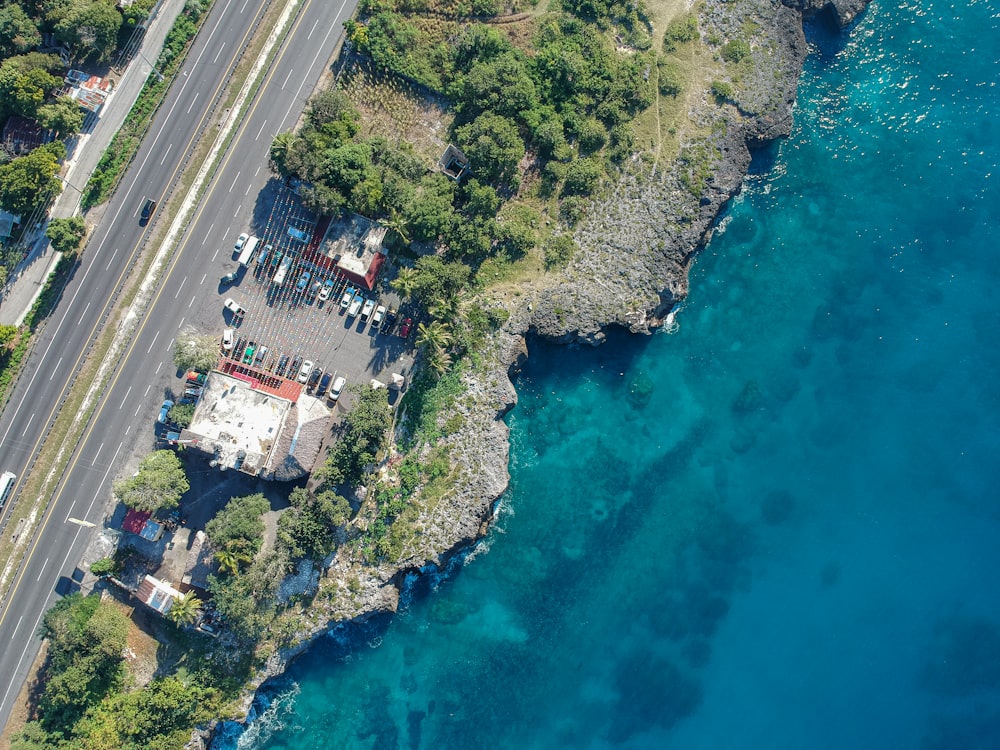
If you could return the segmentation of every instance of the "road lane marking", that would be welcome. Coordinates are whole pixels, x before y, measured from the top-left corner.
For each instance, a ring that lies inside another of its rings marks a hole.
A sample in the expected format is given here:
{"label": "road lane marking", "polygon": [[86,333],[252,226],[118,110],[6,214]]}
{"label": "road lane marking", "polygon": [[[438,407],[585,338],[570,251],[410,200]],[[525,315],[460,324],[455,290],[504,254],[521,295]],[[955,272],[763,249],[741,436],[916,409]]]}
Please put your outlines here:
{"label": "road lane marking", "polygon": [[182,280],[179,285],[176,293],[174,299],[177,299],[182,288],[188,277],[186,275]]}
{"label": "road lane marking", "polygon": [[234,214],[234,218],[239,215],[240,208],[238,205]]}
{"label": "road lane marking", "polygon": [[223,41],[216,56],[213,60],[213,64],[217,63],[218,59],[222,52],[224,48],[226,43],[224,42]]}
{"label": "road lane marking", "polygon": [[127,436],[129,433],[131,429],[131,424],[129,424],[126,429],[125,435]]}
{"label": "road lane marking", "polygon": [[172,143],[168,144],[168,145],[163,157],[162,157],[160,162],[160,166],[164,166],[163,165],[172,147]]}
{"label": "road lane marking", "polygon": [[[90,302],[88,302],[85,308],[78,321],[77,326],[80,326],[87,311],[89,310]],[[50,379],[51,381],[51,376]]]}
{"label": "road lane marking", "polygon": [[139,412],[143,405],[141,401],[134,413],[134,418],[137,417]]}
{"label": "road lane marking", "polygon": [[91,466],[94,466],[99,455],[104,446],[104,443],[102,442],[95,454],[93,459],[92,462]]}
{"label": "road lane marking", "polygon": [[46,558],[46,559],[43,563],[42,567],[38,576],[36,579],[36,582],[40,581],[43,572],[48,563],[50,558]]}
{"label": "road lane marking", "polygon": [[60,357],[51,375],[50,376],[49,381],[51,382],[55,374],[59,371],[59,367],[61,363],[63,358],[61,357]]}
{"label": "road lane marking", "polygon": [[233,189],[240,176],[240,172],[238,171],[228,192],[232,192]]}
{"label": "road lane marking", "polygon": [[280,88],[282,91],[285,87],[292,74],[294,71],[294,69],[290,69],[285,79]]}
{"label": "road lane marking", "polygon": [[158,374],[163,364],[163,361],[161,360],[157,367],[155,373],[153,374]]}
{"label": "road lane marking", "polygon": [[[121,441],[102,479],[86,512],[83,517],[83,520],[87,520],[98,498],[101,494],[106,480],[125,442]],[[65,566],[65,559],[64,562],[60,569]],[[68,550],[67,555],[67,560],[70,553]],[[128,426],[130,430],[131,425]],[[126,436],[128,431],[127,429]]]}
{"label": "road lane marking", "polygon": [[158,336],[159,331],[157,330],[154,334],[153,340],[152,341],[147,351],[147,354],[151,353],[151,350]]}
{"label": "road lane marking", "polygon": [[262,167],[260,164],[254,174],[255,178],[258,175]]}
{"label": "road lane marking", "polygon": [[[342,33],[342,27],[335,23],[330,25],[322,44],[317,50],[307,70],[311,70],[315,65],[327,41],[332,33],[337,29],[338,33]],[[302,76],[302,82],[301,82],[295,98],[289,105],[284,116],[281,121],[282,124],[287,120],[292,108],[297,105],[301,107],[301,103],[298,100],[309,76]],[[337,12],[336,18],[339,18],[346,6],[348,0],[343,0],[341,6]],[[281,127],[278,130],[280,133]]]}
{"label": "road lane marking", "polygon": [[120,405],[119,409],[123,408],[125,401],[126,401],[131,390],[131,386],[129,386],[126,395]]}
{"label": "road lane marking", "polygon": [[12,632],[11,640],[13,640],[15,635],[16,635],[17,630],[23,619],[23,614],[18,620],[17,624],[15,625],[13,633]]}
{"label": "road lane marking", "polygon": [[[140,209],[138,205],[137,205],[135,210],[131,218],[135,218],[138,214]],[[141,203],[145,202],[146,197],[144,194],[140,202]],[[146,158],[148,159],[149,154],[147,152]],[[140,165],[140,172],[142,167]],[[144,158],[143,162],[144,164],[145,160]]]}
{"label": "road lane marking", "polygon": [[262,133],[265,126],[266,126],[267,120],[265,119],[260,128],[257,135],[254,140],[257,141]]}
{"label": "road lane marking", "polygon": [[210,226],[210,227],[205,236],[202,243],[203,247],[206,243],[208,238],[211,234],[213,229],[214,229],[214,221]]}
{"label": "road lane marking", "polygon": [[203,285],[207,277],[207,271],[206,274],[204,274],[201,280],[200,285]]}
{"label": "road lane marking", "polygon": [[196,299],[196,296],[194,296],[188,306],[189,308],[192,306]]}
{"label": "road lane marking", "polygon": [[307,40],[310,39],[316,28],[318,24],[320,19],[318,18],[317,18],[312,27],[309,33],[306,38]]}
{"label": "road lane marking", "polygon": [[249,1],[250,0],[245,0],[244,4],[243,5],[240,10],[241,15],[242,14],[246,8]]}
{"label": "road lane marking", "polygon": [[213,256],[212,261],[213,262],[214,262],[218,255],[219,251],[218,248]]}
{"label": "road lane marking", "polygon": [[182,317],[178,325],[178,329],[179,329],[183,326],[184,320],[184,318]]}
{"label": "road lane marking", "polygon": [[245,196],[247,196],[252,188],[253,188],[253,184],[249,182],[247,188],[245,192]]}
{"label": "road lane marking", "polygon": [[23,432],[22,433],[22,437],[24,437],[26,433],[28,428],[33,420],[35,413],[33,412],[30,416]]}
{"label": "road lane marking", "polygon": [[[190,114],[193,107],[199,96],[200,92],[195,92],[194,96],[190,105],[185,114]],[[224,47],[224,42],[223,45]],[[221,48],[220,51],[221,53]]]}
{"label": "road lane marking", "polygon": [[109,270],[115,258],[118,251],[118,247],[117,249],[116,247],[107,266],[106,267],[106,271]]}
{"label": "road lane marking", "polygon": [[147,385],[147,388],[143,395],[143,398],[146,398],[152,386],[152,384],[148,384],[150,385]]}

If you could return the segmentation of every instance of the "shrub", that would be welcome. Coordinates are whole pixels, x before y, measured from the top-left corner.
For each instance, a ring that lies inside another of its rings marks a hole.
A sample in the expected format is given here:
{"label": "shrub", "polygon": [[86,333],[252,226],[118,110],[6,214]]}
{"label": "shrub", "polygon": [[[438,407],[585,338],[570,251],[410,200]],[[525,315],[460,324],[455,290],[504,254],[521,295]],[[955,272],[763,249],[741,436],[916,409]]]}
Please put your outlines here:
{"label": "shrub", "polygon": [[718,102],[730,100],[734,97],[734,89],[731,83],[716,80],[711,83],[711,92]]}
{"label": "shrub", "polygon": [[697,40],[699,36],[697,20],[694,15],[690,14],[674,20],[668,25],[664,35],[663,47],[666,52],[675,50],[681,44]]}
{"label": "shrub", "polygon": [[749,43],[741,39],[737,39],[727,42],[722,48],[721,53],[724,60],[730,63],[738,63],[751,54],[751,49]]}
{"label": "shrub", "polygon": [[544,259],[546,269],[550,270],[563,267],[568,264],[577,250],[577,246],[571,235],[567,234],[553,236],[546,245]]}
{"label": "shrub", "polygon": [[660,94],[665,96],[676,97],[683,91],[683,74],[680,66],[676,63],[662,59],[657,62],[658,72],[658,86]]}

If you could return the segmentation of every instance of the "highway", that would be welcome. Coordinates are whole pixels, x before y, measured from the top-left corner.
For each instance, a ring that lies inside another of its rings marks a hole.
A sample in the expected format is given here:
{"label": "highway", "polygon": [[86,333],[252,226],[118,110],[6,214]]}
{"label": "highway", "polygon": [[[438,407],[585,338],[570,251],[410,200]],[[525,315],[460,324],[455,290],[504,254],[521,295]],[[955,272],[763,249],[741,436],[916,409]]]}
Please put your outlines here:
{"label": "highway", "polygon": [[[235,235],[253,225],[257,192],[268,182],[267,155],[273,134],[292,127],[335,49],[344,21],[353,13],[357,0],[303,0],[287,37],[199,205],[125,355],[59,485],[47,515],[0,614],[0,724],[5,724],[39,647],[37,629],[45,610],[55,601],[58,581],[71,577],[95,529],[102,524],[110,502],[110,486],[130,460],[155,448],[154,421],[164,394],[177,388],[172,357],[173,339],[186,322],[211,332],[223,328],[218,283],[222,259],[229,259]],[[107,320],[113,299],[133,266],[151,228],[139,226],[139,211],[148,196],[165,205],[168,191],[208,118],[221,116],[210,110],[246,44],[268,0],[217,0],[129,171],[108,206],[55,313],[51,317],[0,420],[0,469],[18,473],[20,483],[101,324]]]}

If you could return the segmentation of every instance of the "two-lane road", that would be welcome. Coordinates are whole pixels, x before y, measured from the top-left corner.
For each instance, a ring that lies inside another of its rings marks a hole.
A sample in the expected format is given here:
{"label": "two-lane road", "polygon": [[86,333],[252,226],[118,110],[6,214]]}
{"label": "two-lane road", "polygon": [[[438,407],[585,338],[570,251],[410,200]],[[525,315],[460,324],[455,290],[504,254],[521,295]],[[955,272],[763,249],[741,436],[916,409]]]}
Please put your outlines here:
{"label": "two-lane road", "polygon": [[[345,21],[353,12],[357,0],[304,0],[287,38],[199,206],[127,352],[61,482],[41,531],[33,542],[0,620],[0,721],[5,723],[38,647],[37,625],[55,597],[54,588],[61,577],[70,577],[93,531],[73,521],[101,525],[112,483],[135,446],[153,447],[152,422],[173,376],[172,345],[179,327],[199,319],[198,302],[210,298],[222,330],[221,301],[216,303],[220,248],[227,252],[236,233],[250,226],[256,194],[268,179],[267,158],[272,135],[291,127],[334,51]],[[244,47],[263,0],[219,0],[189,56],[190,61],[158,115],[135,164],[109,208],[108,216],[87,252],[87,260],[66,292],[49,333],[28,369],[33,373],[16,393],[0,423],[0,466],[18,472],[37,448],[38,436],[55,414],[52,407],[62,398],[72,371],[80,364],[83,344],[93,337],[96,324],[107,315],[106,303],[122,283],[142,239],[136,218],[145,196],[159,197],[170,185],[205,117],[205,109],[215,98],[236,58],[235,52]]]}

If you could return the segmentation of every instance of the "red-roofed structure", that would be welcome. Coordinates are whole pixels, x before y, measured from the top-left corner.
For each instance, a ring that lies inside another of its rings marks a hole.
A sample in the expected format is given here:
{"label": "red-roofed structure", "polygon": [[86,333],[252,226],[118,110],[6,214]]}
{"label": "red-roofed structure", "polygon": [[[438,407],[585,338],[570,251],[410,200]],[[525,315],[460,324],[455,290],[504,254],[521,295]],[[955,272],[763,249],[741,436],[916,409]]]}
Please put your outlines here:
{"label": "red-roofed structure", "polygon": [[135,509],[129,509],[122,524],[122,528],[124,531],[138,535],[141,535],[146,522],[150,519],[151,513],[147,511],[139,511]]}

